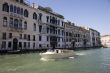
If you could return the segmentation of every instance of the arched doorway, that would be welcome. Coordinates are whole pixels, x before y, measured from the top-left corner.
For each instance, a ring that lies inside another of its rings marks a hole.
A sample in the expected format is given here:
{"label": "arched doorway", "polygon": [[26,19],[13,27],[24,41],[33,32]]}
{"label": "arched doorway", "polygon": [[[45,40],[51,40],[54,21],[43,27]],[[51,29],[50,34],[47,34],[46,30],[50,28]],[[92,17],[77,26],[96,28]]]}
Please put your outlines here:
{"label": "arched doorway", "polygon": [[18,48],[18,41],[15,37],[13,40],[13,50],[17,50]]}
{"label": "arched doorway", "polygon": [[74,39],[71,43],[72,45],[72,49],[75,50],[75,43]]}

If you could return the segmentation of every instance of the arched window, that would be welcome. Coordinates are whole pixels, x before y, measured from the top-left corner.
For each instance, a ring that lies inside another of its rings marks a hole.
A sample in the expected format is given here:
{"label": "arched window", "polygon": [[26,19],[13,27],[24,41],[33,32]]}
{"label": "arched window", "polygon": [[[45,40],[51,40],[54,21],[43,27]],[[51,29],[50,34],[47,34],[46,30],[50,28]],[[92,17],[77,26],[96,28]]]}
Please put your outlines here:
{"label": "arched window", "polygon": [[25,20],[24,25],[24,29],[27,30],[27,22]]}
{"label": "arched window", "polygon": [[3,26],[6,27],[7,25],[7,17],[3,17]]}
{"label": "arched window", "polygon": [[33,29],[35,32],[36,30],[36,24],[34,22]]}
{"label": "arched window", "polygon": [[8,3],[4,3],[3,6],[2,10],[8,12],[9,12],[9,7]]}
{"label": "arched window", "polygon": [[19,0],[15,0],[18,2],[19,2]]}
{"label": "arched window", "polygon": [[13,5],[10,5],[10,12],[13,12],[14,10],[14,9]]}
{"label": "arched window", "polygon": [[20,3],[24,3],[23,0],[20,0]]}
{"label": "arched window", "polygon": [[15,19],[14,22],[14,28],[18,29],[18,23],[19,25],[18,19]]}
{"label": "arched window", "polygon": [[10,18],[9,26],[12,28],[13,26],[13,18]]}
{"label": "arched window", "polygon": [[20,9],[20,14],[23,15],[23,8]]}
{"label": "arched window", "polygon": [[37,15],[34,11],[33,15],[33,19],[37,20]]}
{"label": "arched window", "polygon": [[29,14],[26,8],[24,11],[24,16],[27,17],[28,17]]}
{"label": "arched window", "polygon": [[17,14],[20,14],[20,9],[21,8],[17,7]]}
{"label": "arched window", "polygon": [[15,5],[14,7],[14,13],[18,12],[17,11],[17,7]]}
{"label": "arched window", "polygon": [[19,29],[22,29],[22,20],[19,20]]}
{"label": "arched window", "polygon": [[41,22],[42,18],[42,13],[39,13],[39,19]]}

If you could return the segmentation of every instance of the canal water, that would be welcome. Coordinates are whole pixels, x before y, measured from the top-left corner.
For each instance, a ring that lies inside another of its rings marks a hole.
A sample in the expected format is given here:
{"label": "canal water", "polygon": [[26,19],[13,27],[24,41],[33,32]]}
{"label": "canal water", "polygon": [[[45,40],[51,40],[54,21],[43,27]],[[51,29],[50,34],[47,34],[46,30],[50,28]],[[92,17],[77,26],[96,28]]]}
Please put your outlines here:
{"label": "canal water", "polygon": [[106,48],[108,49],[100,49],[90,50],[78,51],[76,52],[80,55],[78,56],[73,59],[64,59],[53,61],[42,61],[41,62],[40,57],[38,53],[22,54],[12,55],[8,55],[0,56],[0,73],[110,73],[110,48]]}

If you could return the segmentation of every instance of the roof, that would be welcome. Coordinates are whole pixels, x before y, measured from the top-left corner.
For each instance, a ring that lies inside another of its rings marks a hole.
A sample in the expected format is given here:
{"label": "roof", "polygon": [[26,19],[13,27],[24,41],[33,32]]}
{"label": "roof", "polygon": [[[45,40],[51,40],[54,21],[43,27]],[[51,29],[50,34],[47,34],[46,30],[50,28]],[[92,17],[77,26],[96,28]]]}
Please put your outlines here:
{"label": "roof", "polygon": [[41,6],[38,6],[38,9],[46,12],[59,17],[64,19],[64,16],[59,14],[52,11],[50,11],[46,8]]}

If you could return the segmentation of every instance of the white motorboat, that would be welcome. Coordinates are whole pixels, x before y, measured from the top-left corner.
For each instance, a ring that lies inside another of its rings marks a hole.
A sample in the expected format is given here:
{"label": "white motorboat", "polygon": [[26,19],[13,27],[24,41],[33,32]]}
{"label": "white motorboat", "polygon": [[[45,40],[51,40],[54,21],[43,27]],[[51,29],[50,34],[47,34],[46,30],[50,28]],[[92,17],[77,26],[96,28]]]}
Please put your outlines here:
{"label": "white motorboat", "polygon": [[64,50],[58,49],[53,50],[55,51],[51,50],[48,50],[48,51],[44,53],[40,53],[41,59],[59,59],[64,58],[73,57],[75,54],[76,53],[72,50],[66,50],[62,49]]}

